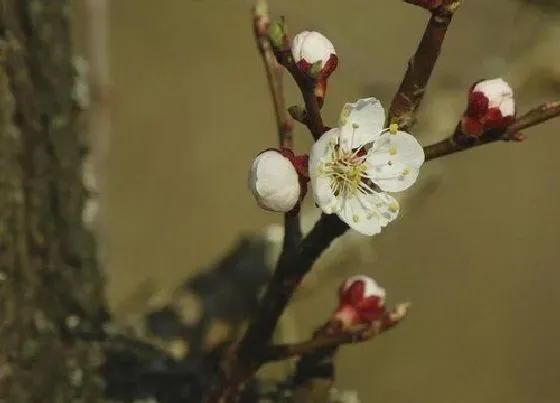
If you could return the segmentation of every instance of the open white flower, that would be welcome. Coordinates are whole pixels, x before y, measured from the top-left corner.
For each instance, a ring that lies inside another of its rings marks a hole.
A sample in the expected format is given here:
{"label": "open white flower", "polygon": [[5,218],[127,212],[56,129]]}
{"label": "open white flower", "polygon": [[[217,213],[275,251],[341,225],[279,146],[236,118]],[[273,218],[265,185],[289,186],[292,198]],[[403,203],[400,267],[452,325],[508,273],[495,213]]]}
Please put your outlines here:
{"label": "open white flower", "polygon": [[312,147],[309,160],[309,176],[316,204],[327,214],[335,213],[353,229],[367,235],[376,234],[399,214],[399,206],[397,200],[385,192],[399,192],[405,190],[415,183],[424,160],[424,152],[422,147],[413,136],[392,126],[384,130],[385,112],[379,101],[374,98],[367,98],[345,104],[340,117],[340,127],[331,129],[320,137]]}

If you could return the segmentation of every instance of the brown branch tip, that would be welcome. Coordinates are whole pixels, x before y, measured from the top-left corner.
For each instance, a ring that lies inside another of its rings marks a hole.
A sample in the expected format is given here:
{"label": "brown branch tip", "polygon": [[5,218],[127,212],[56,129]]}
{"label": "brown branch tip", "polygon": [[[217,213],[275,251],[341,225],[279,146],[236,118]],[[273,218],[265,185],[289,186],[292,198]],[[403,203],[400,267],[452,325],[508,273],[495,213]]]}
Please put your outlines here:
{"label": "brown branch tip", "polygon": [[[278,344],[270,347],[264,356],[264,361],[275,361],[287,359],[296,356],[307,355],[319,350],[337,348],[342,345],[360,343],[371,340],[380,334],[385,332],[402,322],[408,313],[411,303],[400,303],[392,310],[387,312],[378,320],[365,324],[358,325],[346,330],[333,333],[332,332],[322,331],[317,332],[311,340],[293,344]],[[321,328],[326,330],[329,324],[327,324]]]}

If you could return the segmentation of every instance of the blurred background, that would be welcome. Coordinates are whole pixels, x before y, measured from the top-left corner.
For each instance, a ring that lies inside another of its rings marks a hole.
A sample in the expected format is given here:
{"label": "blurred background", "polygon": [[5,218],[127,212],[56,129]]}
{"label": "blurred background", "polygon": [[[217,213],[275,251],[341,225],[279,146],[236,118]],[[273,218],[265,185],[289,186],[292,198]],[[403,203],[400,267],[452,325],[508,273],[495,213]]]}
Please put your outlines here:
{"label": "blurred background", "polygon": [[[349,275],[364,273],[373,277],[388,290],[389,302],[412,301],[414,310],[400,328],[370,343],[345,347],[338,356],[336,387],[357,390],[364,402],[509,402],[557,402],[560,398],[560,326],[557,322],[560,245],[560,119],[526,131],[530,138],[524,144],[497,144],[427,163],[414,190],[405,196],[402,216],[377,237],[358,240],[360,248],[350,247],[336,268],[319,274],[302,299],[289,306],[287,339],[303,339],[332,312],[339,282]],[[250,0],[125,0],[109,1],[108,17],[111,81],[109,154],[103,169],[105,174],[103,194],[106,225],[108,299],[118,318],[129,314],[132,296],[175,287],[226,252],[244,234],[262,232],[268,225],[281,222],[281,216],[259,210],[245,186],[249,164],[259,151],[276,143],[274,121],[262,65],[251,34]],[[560,1],[527,2],[511,0],[467,0],[456,14],[427,92],[415,132],[424,145],[449,135],[464,107],[466,90],[476,79],[503,76],[515,89],[520,113],[546,100],[560,98]],[[290,1],[270,0],[272,14],[286,16],[289,31],[321,30],[333,41],[341,63],[331,79],[323,116],[328,125],[335,122],[342,104],[366,96],[377,96],[387,108],[429,17],[425,11],[396,0]],[[84,33],[90,14],[83,1],[72,1],[78,49],[86,49],[88,35]],[[295,126],[297,150],[305,153],[311,138],[303,127]],[[289,104],[301,103],[294,85],[287,86]]]}

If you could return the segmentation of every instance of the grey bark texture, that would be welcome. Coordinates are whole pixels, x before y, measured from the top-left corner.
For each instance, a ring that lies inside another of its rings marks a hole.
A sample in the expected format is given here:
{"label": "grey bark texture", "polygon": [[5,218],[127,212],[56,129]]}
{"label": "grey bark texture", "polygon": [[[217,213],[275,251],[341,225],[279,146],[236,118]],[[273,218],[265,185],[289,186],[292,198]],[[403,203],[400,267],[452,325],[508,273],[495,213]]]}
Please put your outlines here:
{"label": "grey bark texture", "polygon": [[87,150],[80,128],[79,110],[72,99],[74,76],[67,0],[0,0],[0,402],[18,403],[33,402],[99,402],[103,400],[99,368],[104,358],[99,344],[74,339],[65,332],[63,324],[74,323],[84,318],[95,317],[104,310],[103,277],[96,263],[94,238],[82,223],[82,209],[87,196],[81,180],[82,159]]}

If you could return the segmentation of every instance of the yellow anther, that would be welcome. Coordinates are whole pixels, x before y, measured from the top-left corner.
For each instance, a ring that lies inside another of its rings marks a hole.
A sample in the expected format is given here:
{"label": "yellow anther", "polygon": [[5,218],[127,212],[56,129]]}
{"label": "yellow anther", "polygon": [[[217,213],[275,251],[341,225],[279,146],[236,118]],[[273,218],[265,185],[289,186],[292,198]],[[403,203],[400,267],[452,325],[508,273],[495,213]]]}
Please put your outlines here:
{"label": "yellow anther", "polygon": [[407,168],[405,168],[402,173],[403,176],[405,176],[409,174],[410,172],[411,171]]}
{"label": "yellow anther", "polygon": [[343,107],[343,108],[339,119],[341,124],[342,125],[346,124],[350,114],[350,110],[347,106]]}
{"label": "yellow anther", "polygon": [[394,123],[392,123],[391,125],[390,123],[389,130],[390,134],[394,134],[393,135],[397,134],[398,130],[398,124]]}
{"label": "yellow anther", "polygon": [[359,220],[359,216],[357,215],[353,215],[352,219],[353,221],[353,222],[357,223]]}
{"label": "yellow anther", "polygon": [[389,154],[392,155],[396,155],[397,153],[397,148],[395,147],[390,147],[389,150]]}
{"label": "yellow anther", "polygon": [[392,202],[394,203],[389,204],[388,208],[390,209],[388,210],[394,213],[398,212],[399,208],[399,204],[396,202]]}

